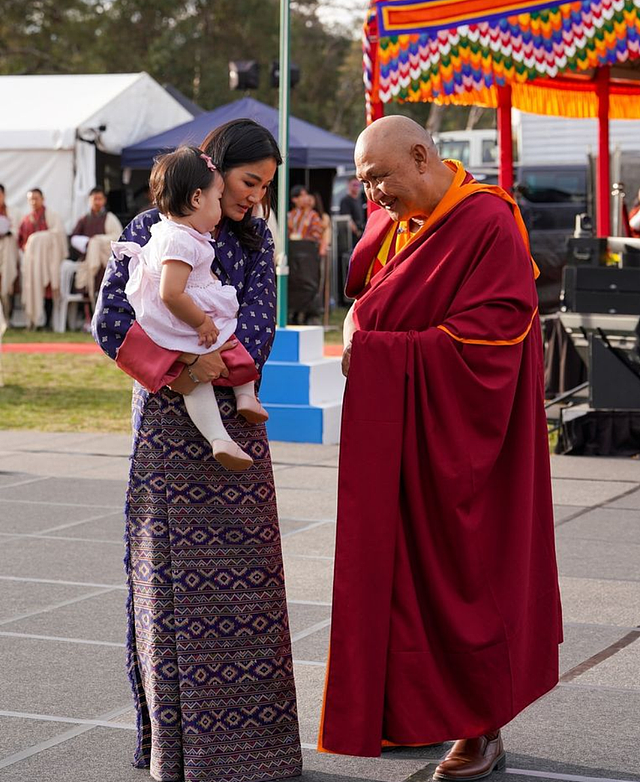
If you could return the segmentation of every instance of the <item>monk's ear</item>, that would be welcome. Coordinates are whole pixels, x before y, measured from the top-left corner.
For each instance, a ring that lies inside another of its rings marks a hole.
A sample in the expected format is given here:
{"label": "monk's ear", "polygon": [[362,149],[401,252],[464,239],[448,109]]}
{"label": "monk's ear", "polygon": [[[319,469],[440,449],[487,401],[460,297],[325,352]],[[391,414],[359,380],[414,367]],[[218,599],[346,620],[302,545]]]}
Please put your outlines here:
{"label": "monk's ear", "polygon": [[419,172],[423,174],[426,170],[428,165],[428,159],[429,155],[427,147],[424,144],[418,143],[413,145],[411,152],[412,157]]}

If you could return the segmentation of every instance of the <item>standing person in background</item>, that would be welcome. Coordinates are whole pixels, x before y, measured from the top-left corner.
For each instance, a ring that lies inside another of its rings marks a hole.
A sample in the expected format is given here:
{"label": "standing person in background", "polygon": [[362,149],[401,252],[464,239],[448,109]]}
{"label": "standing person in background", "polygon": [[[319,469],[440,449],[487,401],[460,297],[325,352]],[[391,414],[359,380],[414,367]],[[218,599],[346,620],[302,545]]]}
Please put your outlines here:
{"label": "standing person in background", "polygon": [[298,325],[307,325],[319,322],[320,309],[319,302],[320,274],[320,250],[322,245],[324,229],[319,213],[312,206],[313,200],[304,186],[296,184],[291,191],[291,198],[295,208],[288,213],[289,257],[289,322]]}
{"label": "standing person in background", "polygon": [[330,302],[330,279],[332,235],[332,225],[330,215],[325,211],[322,199],[318,192],[315,192],[310,196],[312,208],[320,215],[323,227],[323,235],[319,250],[321,265],[321,288],[323,300],[324,322],[324,326],[328,325],[328,318]]}
{"label": "standing person in background", "polygon": [[319,215],[323,230],[319,251],[320,256],[323,261],[326,259],[331,245],[332,231],[330,215],[325,211],[322,199],[318,192],[309,195],[311,208]]}
{"label": "standing person in background", "polygon": [[43,193],[40,188],[34,188],[28,191],[27,198],[31,211],[21,221],[18,234],[18,244],[23,253],[21,276],[22,300],[27,320],[32,328],[40,325],[44,308],[46,314],[46,328],[50,325],[53,309],[53,303],[58,294],[60,283],[60,266],[67,253],[67,239],[62,220],[58,214],[46,207]]}
{"label": "standing person in background", "polygon": [[353,237],[353,245],[358,241],[364,230],[366,219],[365,211],[362,199],[362,187],[357,177],[351,177],[347,184],[347,194],[341,199],[340,206],[340,215],[345,215],[350,217],[350,226]]}
{"label": "standing person in background", "polygon": [[0,183],[0,301],[4,309],[5,318],[9,321],[11,314],[14,288],[18,273],[18,247],[12,218],[5,201],[5,187]]}
{"label": "standing person in background", "polygon": [[320,216],[312,207],[312,202],[308,191],[302,185],[295,185],[291,191],[291,197],[294,207],[288,214],[288,232],[290,240],[307,240],[312,241],[320,247],[322,240],[324,228]]}
{"label": "standing person in background", "polygon": [[105,191],[99,187],[94,187],[89,194],[89,212],[79,219],[72,232],[70,239],[72,254],[80,263],[76,271],[75,285],[78,290],[86,290],[92,302],[96,290],[99,286],[110,256],[111,241],[116,240],[122,232],[122,225],[117,217],[106,209],[107,199]]}

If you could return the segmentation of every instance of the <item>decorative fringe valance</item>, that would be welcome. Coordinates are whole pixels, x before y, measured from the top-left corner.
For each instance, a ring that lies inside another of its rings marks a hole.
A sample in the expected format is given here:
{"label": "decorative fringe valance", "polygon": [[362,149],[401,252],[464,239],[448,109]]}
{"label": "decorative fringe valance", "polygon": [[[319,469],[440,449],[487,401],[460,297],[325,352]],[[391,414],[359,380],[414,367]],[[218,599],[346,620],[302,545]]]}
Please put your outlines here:
{"label": "decorative fringe valance", "polygon": [[[511,84],[513,91],[513,106],[525,111],[572,117],[597,117],[597,102],[594,83],[564,80],[565,75],[579,75],[603,66],[624,63],[640,58],[640,0],[594,0],[555,4],[552,8],[511,16],[493,17],[489,20],[426,33],[415,32],[391,36],[378,36],[377,2],[373,1],[365,29],[364,44],[364,75],[368,108],[375,102],[433,102],[444,104],[497,106],[496,86]],[[640,100],[633,85],[624,88],[612,83],[610,105],[612,118],[640,118]],[[418,13],[421,3],[408,3]],[[439,4],[427,2],[430,12]],[[443,7],[456,4],[439,3]],[[514,3],[502,3],[505,8]]]}

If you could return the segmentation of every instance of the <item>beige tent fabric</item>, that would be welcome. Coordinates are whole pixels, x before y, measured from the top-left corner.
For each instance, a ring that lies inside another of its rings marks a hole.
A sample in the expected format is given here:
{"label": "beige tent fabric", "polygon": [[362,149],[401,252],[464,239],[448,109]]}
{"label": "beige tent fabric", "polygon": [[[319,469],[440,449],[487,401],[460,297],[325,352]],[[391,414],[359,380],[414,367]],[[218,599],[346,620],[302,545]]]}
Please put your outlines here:
{"label": "beige tent fabric", "polygon": [[60,285],[60,266],[67,253],[67,238],[61,218],[54,212],[47,208],[46,215],[48,230],[34,233],[28,239],[23,253],[22,264],[22,302],[28,322],[31,327],[37,326],[42,318],[45,288],[50,284],[56,299]]}
{"label": "beige tent fabric", "polygon": [[105,233],[96,235],[90,238],[84,260],[79,263],[76,271],[75,284],[77,289],[86,289],[92,301],[95,295],[95,278],[101,268],[106,268],[111,254],[111,241],[117,240],[123,231],[120,221],[114,214],[109,212],[106,217],[105,226]]}
{"label": "beige tent fabric", "polygon": [[17,228],[14,223],[8,209],[7,216],[12,224],[12,231],[11,235],[0,236],[0,304],[4,305],[4,309],[10,310],[9,301],[18,272],[18,249],[16,236],[17,232]]}

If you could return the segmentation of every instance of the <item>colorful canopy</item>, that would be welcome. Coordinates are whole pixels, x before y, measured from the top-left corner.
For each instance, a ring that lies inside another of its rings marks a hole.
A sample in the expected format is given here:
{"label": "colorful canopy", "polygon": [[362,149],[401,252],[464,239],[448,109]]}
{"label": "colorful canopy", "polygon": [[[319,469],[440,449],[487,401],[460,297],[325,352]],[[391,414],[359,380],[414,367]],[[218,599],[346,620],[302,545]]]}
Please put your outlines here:
{"label": "colorful canopy", "polygon": [[[512,106],[529,112],[577,117],[596,117],[598,103],[592,79],[593,70],[604,65],[618,66],[640,59],[640,0],[600,0],[581,2],[497,2],[493,0],[459,0],[453,3],[442,0],[372,0],[364,35],[364,76],[368,105],[393,101],[432,102],[450,104],[498,106],[498,86],[510,85],[512,89]],[[610,118],[640,118],[640,85],[613,71],[610,92]]]}

